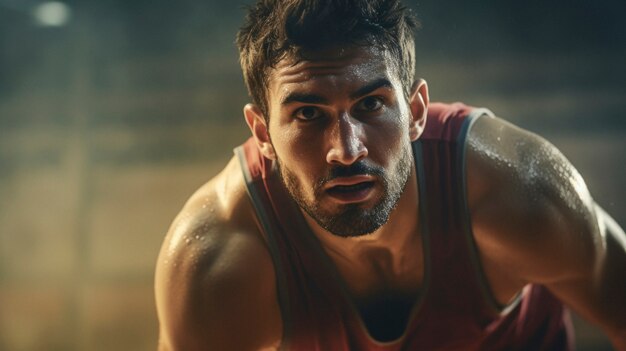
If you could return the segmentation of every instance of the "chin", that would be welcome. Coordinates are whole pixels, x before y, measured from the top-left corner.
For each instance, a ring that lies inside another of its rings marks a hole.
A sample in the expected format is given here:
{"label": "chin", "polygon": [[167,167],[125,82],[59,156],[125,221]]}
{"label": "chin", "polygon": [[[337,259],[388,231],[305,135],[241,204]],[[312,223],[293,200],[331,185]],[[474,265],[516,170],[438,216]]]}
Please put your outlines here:
{"label": "chin", "polygon": [[364,209],[362,205],[349,205],[343,206],[343,210],[338,213],[334,213],[333,215],[317,213],[304,209],[323,229],[336,236],[345,237],[355,237],[364,236],[373,233],[386,223],[389,217],[390,211],[381,210],[380,207],[386,207],[385,206],[374,206],[369,209]]}

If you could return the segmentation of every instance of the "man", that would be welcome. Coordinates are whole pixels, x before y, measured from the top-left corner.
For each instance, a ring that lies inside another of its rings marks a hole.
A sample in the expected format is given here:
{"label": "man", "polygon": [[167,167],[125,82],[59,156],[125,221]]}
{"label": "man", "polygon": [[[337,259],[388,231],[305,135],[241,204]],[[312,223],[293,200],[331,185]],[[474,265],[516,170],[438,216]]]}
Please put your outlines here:
{"label": "man", "polygon": [[605,330],[617,349],[626,349],[626,237],[617,224],[592,200],[580,175],[554,147],[539,137],[492,116],[489,111],[460,105],[429,104],[427,83],[413,78],[415,67],[413,33],[417,22],[397,0],[366,1],[261,0],[250,11],[238,38],[242,68],[253,102],[243,108],[252,135],[222,172],[195,192],[173,223],[163,245],[156,270],[156,294],[160,328],[159,350],[558,350],[571,348],[570,324],[564,304]]}

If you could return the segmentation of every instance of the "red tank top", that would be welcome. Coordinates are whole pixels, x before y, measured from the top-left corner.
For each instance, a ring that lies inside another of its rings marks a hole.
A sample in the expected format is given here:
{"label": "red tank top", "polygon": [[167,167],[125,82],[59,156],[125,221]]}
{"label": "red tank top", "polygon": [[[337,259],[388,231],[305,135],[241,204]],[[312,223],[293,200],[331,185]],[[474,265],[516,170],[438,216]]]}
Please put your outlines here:
{"label": "red tank top", "polygon": [[283,322],[283,338],[280,349],[303,351],[368,350],[375,351],[426,350],[572,350],[572,331],[567,310],[544,286],[528,285],[512,304],[503,308],[498,306],[491,294],[482,271],[472,234],[466,198],[464,160],[465,141],[469,128],[478,117],[491,114],[488,110],[471,108],[460,103],[450,104],[430,104],[425,132],[412,146],[418,178],[420,208],[419,212],[424,252],[424,278],[420,292],[416,298],[403,334],[395,341],[383,342],[375,340],[368,331],[336,268],[308,227],[301,213],[284,188],[271,161],[263,157],[251,139],[236,149],[247,184],[247,189],[264,232],[276,271],[278,296]]}

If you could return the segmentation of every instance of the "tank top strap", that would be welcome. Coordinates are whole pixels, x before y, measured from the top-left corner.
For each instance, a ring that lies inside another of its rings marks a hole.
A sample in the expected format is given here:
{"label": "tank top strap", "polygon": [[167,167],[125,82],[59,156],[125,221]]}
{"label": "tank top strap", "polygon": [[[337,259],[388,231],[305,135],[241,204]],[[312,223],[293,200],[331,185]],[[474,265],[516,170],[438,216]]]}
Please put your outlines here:
{"label": "tank top strap", "polygon": [[287,346],[291,332],[291,306],[289,290],[290,277],[288,277],[289,270],[283,269],[288,261],[284,255],[286,245],[275,237],[275,233],[280,230],[275,213],[272,209],[272,202],[266,190],[269,179],[266,175],[271,166],[258,151],[253,139],[249,138],[245,143],[234,149],[235,155],[238,159],[243,174],[247,192],[256,214],[261,233],[267,245],[274,267],[276,278],[277,299],[280,307],[283,326],[281,345],[281,350],[288,350]]}
{"label": "tank top strap", "polygon": [[[495,311],[488,305],[475,261],[469,215],[467,207],[465,176],[465,151],[468,132],[475,121],[482,116],[494,116],[491,112],[485,109],[475,109],[459,103],[448,105],[436,104],[429,108],[427,126],[422,137],[414,143],[414,155],[420,183],[420,208],[422,212],[424,242],[425,268],[424,295],[422,305],[410,328],[413,333],[411,339],[446,341],[446,335],[436,335],[449,330],[450,325],[462,326],[461,330],[454,331],[458,340],[479,340],[483,327],[493,319]],[[431,333],[436,337],[423,337]],[[441,347],[434,344],[430,347]]]}
{"label": "tank top strap", "polygon": [[[354,349],[351,345],[352,338],[348,334],[357,322],[350,312],[350,301],[346,300],[341,286],[337,284],[336,272],[322,250],[321,245],[310,231],[297,205],[289,195],[278,175],[275,165],[269,160],[263,158],[263,165],[254,154],[259,153],[252,141],[248,140],[244,145],[234,150],[244,170],[248,191],[258,217],[274,263],[277,280],[278,297],[283,321],[283,339],[281,343],[281,350],[345,350]],[[245,148],[251,144],[254,148]],[[320,335],[327,336],[320,339]]]}

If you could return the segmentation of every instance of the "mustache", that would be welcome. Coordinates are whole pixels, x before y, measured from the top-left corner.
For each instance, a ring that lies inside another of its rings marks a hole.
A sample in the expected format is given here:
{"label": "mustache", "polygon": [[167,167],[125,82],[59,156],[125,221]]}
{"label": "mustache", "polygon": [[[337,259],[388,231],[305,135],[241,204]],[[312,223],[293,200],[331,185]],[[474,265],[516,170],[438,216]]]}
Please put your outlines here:
{"label": "mustache", "polygon": [[321,186],[325,183],[330,181],[336,178],[363,175],[378,176],[376,177],[384,178],[385,173],[382,167],[369,165],[365,161],[361,160],[350,165],[346,166],[345,165],[335,166],[329,170],[329,173],[319,181],[318,185]]}

